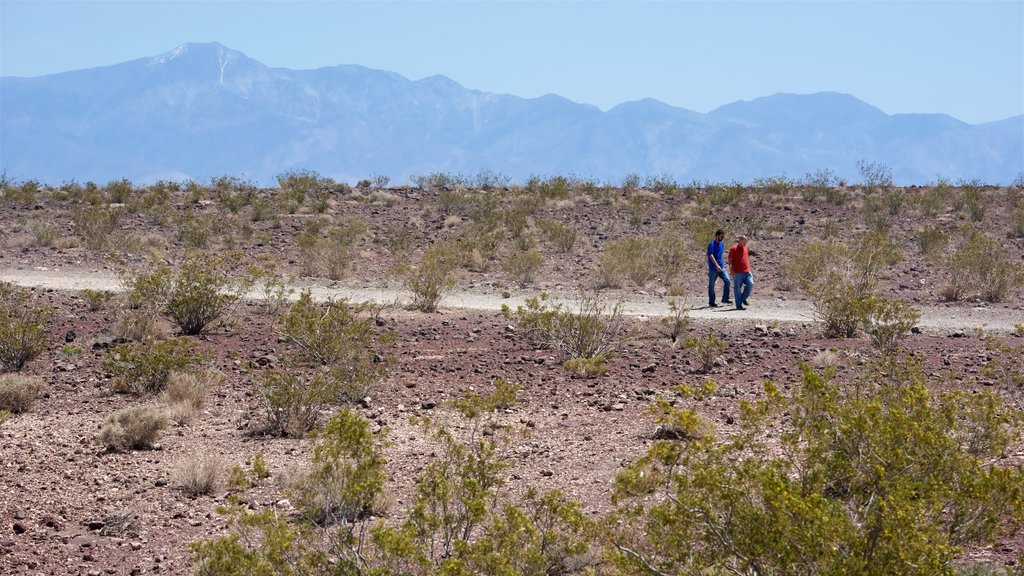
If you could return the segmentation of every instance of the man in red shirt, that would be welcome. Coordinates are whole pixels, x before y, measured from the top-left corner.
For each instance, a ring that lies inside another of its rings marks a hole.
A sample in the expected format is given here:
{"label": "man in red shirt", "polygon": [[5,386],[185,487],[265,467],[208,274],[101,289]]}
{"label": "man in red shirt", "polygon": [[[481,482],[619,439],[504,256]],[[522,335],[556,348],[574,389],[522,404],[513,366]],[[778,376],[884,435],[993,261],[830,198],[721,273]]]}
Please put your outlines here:
{"label": "man in red shirt", "polygon": [[745,310],[747,299],[752,291],[754,282],[749,263],[749,256],[747,246],[748,240],[745,235],[741,235],[729,251],[728,256],[734,289],[734,300],[737,310]]}

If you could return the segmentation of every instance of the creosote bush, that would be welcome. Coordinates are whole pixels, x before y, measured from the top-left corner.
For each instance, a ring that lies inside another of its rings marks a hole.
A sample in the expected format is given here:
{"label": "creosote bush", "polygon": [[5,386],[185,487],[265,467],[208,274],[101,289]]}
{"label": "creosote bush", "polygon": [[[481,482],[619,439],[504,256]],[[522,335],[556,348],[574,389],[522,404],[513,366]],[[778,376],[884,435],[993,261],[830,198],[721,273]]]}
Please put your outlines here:
{"label": "creosote bush", "polygon": [[429,312],[436,311],[438,305],[446,292],[455,286],[457,282],[454,272],[459,263],[458,248],[452,244],[444,243],[430,246],[423,255],[418,266],[409,270],[404,279],[404,285],[412,294],[412,306],[420,311]]}
{"label": "creosote bush", "polygon": [[162,341],[149,341],[140,343],[120,344],[110,351],[103,363],[103,368],[114,376],[114,387],[116,391],[138,394],[148,394],[161,392],[166,388],[172,373],[188,371],[201,362],[202,358],[194,352],[188,339],[181,337]]}
{"label": "creosote bush", "polygon": [[[803,382],[786,398],[774,385],[766,384],[766,400],[743,404],[738,431],[717,439],[699,414],[690,408],[661,406],[683,432],[680,439],[659,439],[642,457],[624,469],[615,480],[610,560],[621,573],[693,574],[716,573],[724,568],[734,574],[958,574],[954,556],[967,545],[984,543],[999,535],[1019,534],[1024,520],[1024,472],[997,464],[1005,450],[1019,439],[1019,419],[991,394],[932,394],[917,362],[900,360],[872,369],[863,380],[843,383],[804,367]],[[780,433],[764,434],[766,427],[780,428]]]}
{"label": "creosote bush", "polygon": [[320,365],[366,366],[372,364],[375,351],[375,320],[380,310],[378,306],[369,302],[353,304],[346,298],[331,299],[322,303],[313,302],[311,291],[303,290],[299,297],[281,318],[277,333],[298,347],[304,357]]}
{"label": "creosote bush", "polygon": [[6,282],[0,282],[0,372],[16,372],[21,370],[25,364],[39,355],[45,349],[45,332],[51,312],[49,307],[33,304],[28,291]]}
{"label": "creosote bush", "polygon": [[110,450],[119,451],[151,448],[156,442],[161,432],[168,425],[168,420],[164,413],[158,409],[150,406],[134,406],[119,411],[109,416],[100,431],[99,438]]}
{"label": "creosote bush", "polygon": [[336,384],[328,377],[318,374],[308,379],[288,370],[268,370],[261,373],[261,381],[258,390],[264,406],[260,421],[252,432],[269,435],[300,438],[319,424],[322,410],[337,398]]}
{"label": "creosote bush", "polygon": [[876,300],[866,315],[866,332],[871,336],[873,345],[883,354],[890,355],[898,351],[901,343],[911,331],[921,317],[921,313],[912,305],[905,302],[893,300]]}
{"label": "creosote bush", "polygon": [[617,303],[610,308],[595,295],[581,292],[575,303],[552,302],[546,293],[526,300],[525,304],[513,310],[504,304],[501,313],[516,324],[534,346],[558,349],[567,359],[582,358],[586,359],[613,354],[629,337],[621,303]]}
{"label": "creosote bush", "polygon": [[206,253],[189,252],[177,267],[156,263],[137,271],[124,273],[122,281],[128,293],[131,304],[136,307],[151,307],[176,325],[184,335],[199,335],[219,325],[224,325],[251,284],[250,279],[237,277],[229,270],[227,260],[223,257]]}
{"label": "creosote bush", "polygon": [[982,233],[973,233],[968,235],[963,244],[949,256],[945,265],[948,281],[940,290],[940,294],[945,300],[955,301],[977,296],[989,302],[1002,302],[1024,279],[1024,267],[1004,250],[996,239]]}
{"label": "creosote bush", "polygon": [[712,331],[709,331],[703,335],[687,338],[684,342],[684,347],[692,351],[698,360],[700,371],[706,374],[711,372],[714,368],[716,361],[726,350],[726,343],[721,337]]}

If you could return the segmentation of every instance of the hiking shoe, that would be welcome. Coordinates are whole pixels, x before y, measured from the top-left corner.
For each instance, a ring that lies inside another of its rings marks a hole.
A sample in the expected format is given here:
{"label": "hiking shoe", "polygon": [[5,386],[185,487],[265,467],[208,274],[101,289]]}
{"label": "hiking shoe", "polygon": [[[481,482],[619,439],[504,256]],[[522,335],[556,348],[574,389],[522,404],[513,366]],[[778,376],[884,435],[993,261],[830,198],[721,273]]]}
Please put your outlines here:
{"label": "hiking shoe", "polygon": [[747,309],[745,305],[741,304],[739,305],[737,305],[736,308],[738,310],[745,310]]}
{"label": "hiking shoe", "polygon": [[725,304],[731,304],[733,303],[732,300],[722,300],[722,303]]}
{"label": "hiking shoe", "polygon": [[707,306],[710,308],[714,308],[719,306],[719,305],[715,303],[711,303]]}

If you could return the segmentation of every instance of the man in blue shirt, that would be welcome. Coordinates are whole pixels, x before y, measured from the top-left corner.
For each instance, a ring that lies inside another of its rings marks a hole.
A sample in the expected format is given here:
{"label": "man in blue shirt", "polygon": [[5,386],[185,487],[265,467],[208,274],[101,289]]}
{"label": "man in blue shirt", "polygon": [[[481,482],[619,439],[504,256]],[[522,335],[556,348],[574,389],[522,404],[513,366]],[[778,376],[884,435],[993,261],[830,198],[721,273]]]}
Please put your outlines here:
{"label": "man in blue shirt", "polygon": [[715,284],[717,279],[721,278],[724,284],[723,289],[722,302],[725,304],[731,304],[731,300],[729,300],[730,290],[730,278],[725,266],[724,259],[724,245],[723,243],[725,235],[723,230],[719,229],[715,233],[715,237],[709,244],[707,250],[708,276],[708,289],[709,307],[717,307],[715,296]]}

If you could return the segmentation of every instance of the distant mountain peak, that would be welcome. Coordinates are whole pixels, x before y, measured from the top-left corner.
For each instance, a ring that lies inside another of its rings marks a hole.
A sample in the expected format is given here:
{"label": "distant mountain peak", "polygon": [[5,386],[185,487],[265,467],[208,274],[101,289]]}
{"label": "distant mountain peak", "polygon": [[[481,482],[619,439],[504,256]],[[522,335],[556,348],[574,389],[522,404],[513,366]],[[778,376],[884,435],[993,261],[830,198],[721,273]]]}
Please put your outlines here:
{"label": "distant mountain peak", "polygon": [[176,61],[189,60],[215,60],[222,64],[235,60],[248,59],[243,53],[229,48],[217,42],[209,42],[203,43],[191,42],[182,44],[169,51],[152,58],[150,63],[155,65],[166,64]]}
{"label": "distant mountain peak", "polygon": [[826,168],[851,182],[857,178],[856,162],[865,159],[889,163],[898,183],[925,183],[936,177],[978,179],[991,183],[1010,182],[1024,167],[1024,115],[974,127],[937,114],[890,115],[845,93],[779,94],[728,104],[704,115],[649,98],[623,103],[607,111],[553,94],[524,98],[478,91],[439,74],[412,81],[396,73],[349,64],[306,70],[271,67],[216,42],[191,42],[161,54],[114,65],[35,78],[0,78],[0,168],[10,175],[55,183],[70,179],[101,181],[124,177],[145,183],[172,175],[198,180],[224,174],[245,174],[265,184],[287,169],[313,169],[339,180],[353,180],[374,172],[397,179],[437,171],[472,173],[485,168],[523,181],[532,174],[576,174],[612,182],[627,174],[668,175],[678,180],[741,181],[781,174],[797,175]]}

